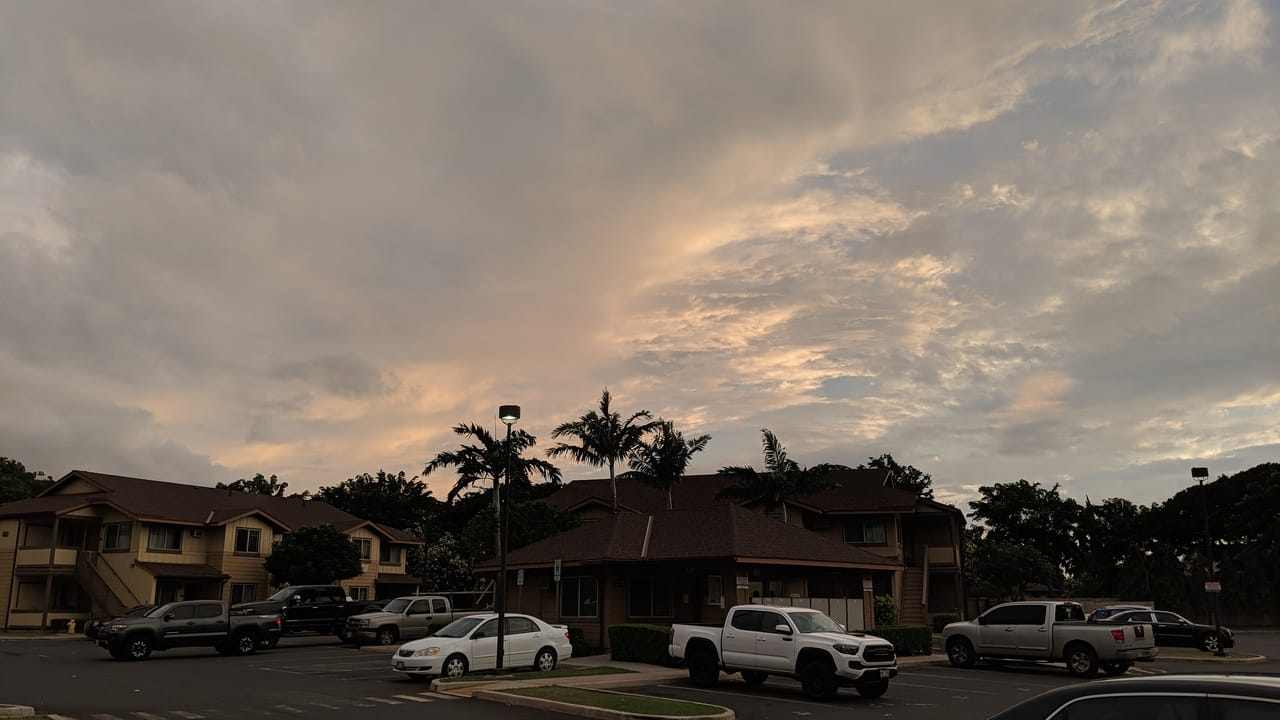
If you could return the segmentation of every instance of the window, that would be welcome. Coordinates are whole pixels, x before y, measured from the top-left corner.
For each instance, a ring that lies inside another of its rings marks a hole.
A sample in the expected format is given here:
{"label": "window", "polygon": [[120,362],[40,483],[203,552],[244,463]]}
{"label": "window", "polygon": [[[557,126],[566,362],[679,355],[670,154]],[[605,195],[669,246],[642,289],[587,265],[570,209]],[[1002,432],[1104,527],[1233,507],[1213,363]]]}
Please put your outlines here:
{"label": "window", "polygon": [[1155,622],[1163,624],[1182,624],[1183,620],[1181,617],[1175,614],[1166,612],[1154,612]]}
{"label": "window", "polygon": [[763,612],[756,610],[739,610],[732,615],[731,624],[735,629],[752,632],[760,630]]}
{"label": "window", "polygon": [[370,599],[369,594],[369,588],[366,586],[353,586],[346,589],[354,601],[367,601]]}
{"label": "window", "polygon": [[79,610],[81,597],[80,589],[77,584],[70,582],[58,583],[53,586],[53,595],[51,608],[59,610]]}
{"label": "window", "polygon": [[261,530],[254,528],[246,528],[242,527],[236,529],[234,552],[238,554],[250,554],[255,555],[259,554]]}
{"label": "window", "polygon": [[150,527],[148,542],[148,550],[173,551],[181,551],[182,528],[171,526],[155,525]]}
{"label": "window", "polygon": [[598,589],[596,579],[591,577],[578,577],[562,579],[561,598],[561,615],[567,617],[597,617],[599,605],[598,598]]}
{"label": "window", "polygon": [[411,615],[416,614],[428,614],[430,611],[428,600],[422,599],[424,600],[417,600],[411,603],[406,613]]}
{"label": "window", "polygon": [[441,598],[433,598],[431,602],[433,615],[447,612],[447,604],[445,600]]}
{"label": "window", "polygon": [[776,627],[779,625],[785,625],[789,627],[789,624],[780,613],[765,611],[761,613],[761,632],[770,633],[777,633]]}
{"label": "window", "polygon": [[104,550],[129,550],[131,545],[132,526],[131,522],[124,522],[122,523],[115,523],[106,525],[104,529]]}
{"label": "window", "polygon": [[196,618],[219,618],[222,614],[222,608],[220,604],[212,603],[203,603],[196,606]]}
{"label": "window", "polygon": [[236,604],[255,601],[257,599],[256,584],[232,584],[231,589],[231,604]]}
{"label": "window", "polygon": [[1085,614],[1081,606],[1074,604],[1063,604],[1056,607],[1055,612],[1055,622],[1074,621],[1083,621],[1086,619]]}
{"label": "window", "polygon": [[1005,606],[996,608],[986,613],[983,617],[984,624],[999,625],[1004,625],[1015,624],[1018,616],[1017,606]]}
{"label": "window", "polygon": [[1041,605],[1022,605],[1015,608],[1017,612],[1012,623],[1020,625],[1044,625],[1047,617],[1047,606]]}
{"label": "window", "polygon": [[885,524],[884,520],[866,519],[847,521],[844,525],[844,538],[846,543],[855,544],[885,544],[886,540]]}
{"label": "window", "polygon": [[1137,696],[1098,696],[1086,698],[1073,702],[1054,715],[1052,720],[1196,720],[1199,698],[1192,696],[1141,695]]}
{"label": "window", "polygon": [[352,541],[356,546],[359,552],[359,556],[362,561],[367,562],[371,559],[372,551],[372,539],[368,538],[354,538]]}
{"label": "window", "polygon": [[1280,702],[1273,700],[1234,698],[1212,698],[1211,703],[1217,706],[1219,710],[1216,717],[1226,720],[1274,720],[1280,716]]}
{"label": "window", "polygon": [[497,619],[492,619],[483,623],[472,636],[472,640],[489,637],[496,637],[497,633],[498,623]]}
{"label": "window", "polygon": [[398,565],[402,563],[402,547],[384,542],[380,544],[380,564]]}
{"label": "window", "polygon": [[170,609],[165,615],[171,620],[180,620],[193,619],[195,616],[195,605],[180,605]]}
{"label": "window", "polygon": [[670,580],[666,578],[633,578],[630,583],[629,602],[629,616],[634,617],[672,617],[672,585]]}
{"label": "window", "polygon": [[707,577],[707,583],[706,604],[724,607],[723,578],[724,577],[717,575]]}
{"label": "window", "polygon": [[531,633],[538,632],[538,629],[532,621],[523,617],[514,616],[506,618],[508,626],[507,633],[511,635]]}

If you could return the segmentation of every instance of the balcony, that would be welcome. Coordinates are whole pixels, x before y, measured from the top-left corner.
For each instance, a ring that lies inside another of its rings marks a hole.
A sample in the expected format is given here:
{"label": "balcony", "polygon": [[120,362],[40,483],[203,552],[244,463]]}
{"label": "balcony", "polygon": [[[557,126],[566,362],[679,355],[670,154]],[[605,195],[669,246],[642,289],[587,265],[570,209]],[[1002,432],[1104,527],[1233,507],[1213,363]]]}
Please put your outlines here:
{"label": "balcony", "polygon": [[[48,567],[50,562],[50,547],[26,547],[17,550],[16,567]],[[77,564],[79,552],[78,548],[58,547],[53,550],[53,565],[59,567],[73,567]]]}
{"label": "balcony", "polygon": [[958,548],[954,546],[930,546],[926,548],[927,567],[953,567],[958,566]]}

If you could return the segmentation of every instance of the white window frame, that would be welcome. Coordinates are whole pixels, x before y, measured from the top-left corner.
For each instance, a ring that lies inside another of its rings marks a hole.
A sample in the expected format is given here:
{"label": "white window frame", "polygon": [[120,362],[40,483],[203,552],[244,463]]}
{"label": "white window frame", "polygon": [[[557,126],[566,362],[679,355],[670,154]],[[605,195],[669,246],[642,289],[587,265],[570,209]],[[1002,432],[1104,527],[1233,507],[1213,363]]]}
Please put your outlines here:
{"label": "white window frame", "polygon": [[[253,602],[257,600],[257,585],[253,583],[233,583],[231,586],[231,603],[234,604],[248,602]],[[239,599],[236,598],[239,593]]]}
{"label": "white window frame", "polygon": [[[132,531],[132,521],[112,523],[104,525],[103,551],[127,551],[131,549]],[[116,544],[112,544],[112,532],[114,528],[115,534]],[[123,546],[118,544],[122,538],[124,542]],[[123,528],[123,535],[120,534]]]}
{"label": "white window frame", "polygon": [[[181,527],[170,525],[151,525],[148,533],[147,550],[151,551],[172,552],[181,552],[183,532]],[[162,540],[176,539],[176,547],[171,547],[167,544],[161,545],[154,544],[158,534],[160,535]]]}
{"label": "white window frame", "polygon": [[[261,529],[257,528],[243,527],[237,527],[236,529],[233,549],[235,554],[244,555],[252,555],[256,556],[261,554]],[[241,544],[242,533],[244,533],[245,542],[243,550]]]}
{"label": "white window frame", "polygon": [[359,552],[361,561],[366,563],[370,561],[372,556],[372,548],[373,542],[371,538],[357,537],[351,541],[356,545]]}
{"label": "white window frame", "polygon": [[725,599],[723,585],[723,576],[719,575],[708,575],[707,581],[706,604],[723,608],[725,607]]}

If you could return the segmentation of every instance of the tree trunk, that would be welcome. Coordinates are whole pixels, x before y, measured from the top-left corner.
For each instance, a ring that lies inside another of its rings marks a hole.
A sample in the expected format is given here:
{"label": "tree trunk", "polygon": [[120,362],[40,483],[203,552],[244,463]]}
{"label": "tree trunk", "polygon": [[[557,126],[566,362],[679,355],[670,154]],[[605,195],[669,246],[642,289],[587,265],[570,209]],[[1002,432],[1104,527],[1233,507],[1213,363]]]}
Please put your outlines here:
{"label": "tree trunk", "polygon": [[609,467],[612,496],[612,512],[616,514],[618,511],[618,496],[616,482],[614,461],[611,459],[609,462]]}

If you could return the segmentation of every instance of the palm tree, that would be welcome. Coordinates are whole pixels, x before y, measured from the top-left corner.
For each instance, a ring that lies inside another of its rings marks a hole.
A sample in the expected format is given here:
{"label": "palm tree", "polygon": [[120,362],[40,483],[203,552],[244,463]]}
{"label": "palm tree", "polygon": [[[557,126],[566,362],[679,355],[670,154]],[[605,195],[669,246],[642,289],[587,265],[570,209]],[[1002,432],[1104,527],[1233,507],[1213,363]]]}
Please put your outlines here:
{"label": "palm tree", "polygon": [[646,433],[653,429],[655,422],[639,422],[652,417],[646,409],[633,414],[624,422],[619,413],[611,410],[611,393],[605,388],[602,393],[598,410],[592,410],[581,416],[578,420],[561,424],[552,431],[552,438],[570,437],[578,439],[577,445],[559,441],[556,447],[550,448],[547,454],[552,457],[567,455],[574,461],[596,467],[608,466],[612,493],[612,510],[616,513],[618,509],[618,502],[615,467],[616,462],[626,460],[640,445]]}
{"label": "palm tree", "polygon": [[666,492],[668,510],[672,509],[672,489],[683,477],[692,455],[704,449],[712,436],[706,434],[686,440],[681,432],[675,430],[673,422],[658,419],[651,440],[642,443],[632,454],[629,460],[632,470],[622,476],[638,479]]}
{"label": "palm tree", "polygon": [[[423,476],[443,467],[454,467],[459,478],[447,495],[447,502],[452,503],[461,492],[483,480],[491,480],[495,486],[505,474],[510,462],[511,474],[506,481],[507,488],[520,492],[528,489],[531,485],[530,475],[536,474],[555,484],[561,481],[560,469],[543,459],[522,457],[523,451],[535,445],[537,439],[523,430],[513,431],[510,437],[510,453],[505,438],[496,438],[479,424],[458,424],[451,429],[458,435],[473,438],[478,444],[464,444],[457,450],[440,452],[425,466]],[[493,493],[495,520],[499,509],[499,493]]]}
{"label": "palm tree", "polygon": [[764,461],[764,471],[758,471],[750,466],[732,466],[722,468],[718,474],[738,476],[738,480],[733,484],[722,489],[716,497],[747,501],[760,500],[769,511],[782,505],[785,520],[785,500],[806,495],[826,488],[828,484],[824,474],[801,466],[787,456],[786,450],[771,431],[766,428],[761,430]]}

